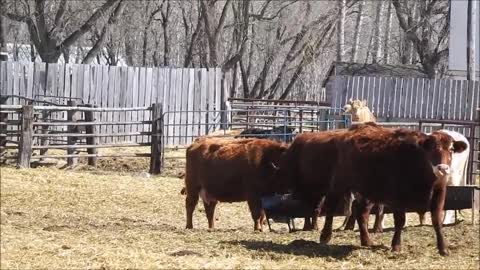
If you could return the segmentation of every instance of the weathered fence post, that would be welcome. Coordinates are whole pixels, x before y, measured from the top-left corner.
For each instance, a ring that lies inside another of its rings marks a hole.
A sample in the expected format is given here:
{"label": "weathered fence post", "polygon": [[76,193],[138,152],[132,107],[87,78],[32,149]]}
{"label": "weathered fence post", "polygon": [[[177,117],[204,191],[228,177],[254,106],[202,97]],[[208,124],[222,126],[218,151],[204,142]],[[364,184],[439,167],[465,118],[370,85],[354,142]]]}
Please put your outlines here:
{"label": "weathered fence post", "polygon": [[[6,147],[7,137],[6,138],[7,133],[7,129],[8,125],[7,126],[8,117],[8,113],[0,112],[0,133],[5,134],[5,136],[1,136],[0,134],[0,156],[2,156],[2,153],[7,149],[3,148]],[[6,104],[7,98],[5,97],[0,97],[0,111],[1,109],[1,105]]]}
{"label": "weathered fence post", "polygon": [[[91,148],[87,148],[87,153],[92,155],[96,155],[98,151],[97,150],[94,146],[98,144],[98,138],[96,137],[87,137],[86,140],[86,144],[92,146]],[[85,116],[85,121],[88,122],[94,122],[95,120],[93,111],[86,111],[84,112]],[[85,126],[85,130],[87,134],[96,134],[96,126],[91,124]],[[97,157],[95,156],[90,156],[92,157],[88,157],[88,165],[92,166],[96,166]],[[93,104],[89,104],[85,106],[89,108],[94,108]]]}
{"label": "weathered fence post", "polygon": [[33,128],[34,112],[33,105],[25,105],[22,109],[22,113],[20,141],[19,148],[17,163],[17,167],[22,168],[30,168],[30,162],[32,154],[33,134]]}
{"label": "weathered fence post", "polygon": [[[67,111],[67,119],[69,123],[72,122],[77,122],[80,117],[80,112],[71,110],[72,111],[68,110],[70,111]],[[67,144],[68,146],[72,146],[76,144],[77,137],[68,136],[67,139]],[[71,157],[67,157],[67,165],[69,166],[73,166],[77,163],[78,159],[78,158]],[[68,133],[77,133],[77,126],[72,125],[68,125],[67,129]],[[75,107],[77,105],[75,100],[70,100],[68,101],[67,102],[67,106],[71,107]],[[67,148],[67,155],[71,155],[75,153],[75,148]]]}
{"label": "weathered fence post", "polygon": [[301,108],[299,111],[299,133],[303,133],[303,111]]}
{"label": "weathered fence post", "polygon": [[161,152],[162,146],[163,124],[163,118],[162,103],[153,103],[152,106],[152,113],[151,144],[150,170],[150,174],[158,174],[161,172],[162,150]]}

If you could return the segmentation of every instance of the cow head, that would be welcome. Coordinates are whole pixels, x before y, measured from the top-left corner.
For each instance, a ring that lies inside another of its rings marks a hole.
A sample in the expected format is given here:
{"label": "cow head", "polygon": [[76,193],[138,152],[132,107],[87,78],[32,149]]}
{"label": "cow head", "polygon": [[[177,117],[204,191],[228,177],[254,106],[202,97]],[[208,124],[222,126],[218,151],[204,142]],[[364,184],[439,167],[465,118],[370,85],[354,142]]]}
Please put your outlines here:
{"label": "cow head", "polygon": [[461,141],[455,141],[452,137],[445,133],[439,132],[436,131],[426,137],[421,143],[424,150],[425,150],[430,161],[434,172],[437,177],[443,177],[449,175],[451,172],[450,168],[452,160],[452,153],[460,153],[466,150],[468,146],[465,142]]}

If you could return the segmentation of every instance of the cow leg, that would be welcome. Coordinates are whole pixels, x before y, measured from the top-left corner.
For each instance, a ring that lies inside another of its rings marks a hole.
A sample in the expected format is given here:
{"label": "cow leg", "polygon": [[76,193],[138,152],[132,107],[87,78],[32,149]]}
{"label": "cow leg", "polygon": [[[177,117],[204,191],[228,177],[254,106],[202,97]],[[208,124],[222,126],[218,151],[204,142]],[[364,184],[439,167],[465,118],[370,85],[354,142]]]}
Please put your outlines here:
{"label": "cow leg", "polygon": [[377,211],[374,226],[373,232],[375,233],[379,233],[383,232],[383,228],[384,212],[384,205],[382,204],[377,204]]}
{"label": "cow leg", "polygon": [[318,215],[319,217],[318,213],[315,213],[312,217],[312,230],[317,231],[318,231]]}
{"label": "cow leg", "polygon": [[351,214],[346,216],[344,222],[345,226],[344,230],[354,230],[355,222],[355,214],[357,213],[353,213]]}
{"label": "cow leg", "polygon": [[357,200],[353,200],[351,207],[351,209],[350,214],[345,216],[345,220],[344,223],[345,227],[344,230],[354,230],[356,217],[359,210],[358,209],[358,202]]}
{"label": "cow leg", "polygon": [[[332,234],[332,230],[333,218],[339,201],[341,197],[337,194],[331,194],[326,197],[325,202],[325,222],[320,237],[320,243],[325,244],[326,244],[331,240]],[[322,209],[321,207],[320,210]]]}
{"label": "cow leg", "polygon": [[422,227],[425,223],[425,212],[421,211],[423,212],[418,212],[419,218],[419,222]]}
{"label": "cow leg", "polygon": [[394,224],[395,230],[394,235],[392,241],[392,250],[393,252],[397,252],[401,250],[401,233],[404,226],[406,217],[405,216],[405,210],[403,209],[395,209],[393,214],[394,218]]}
{"label": "cow leg", "polygon": [[268,221],[266,217],[265,211],[263,209],[263,213],[261,217],[261,224],[263,225],[267,225]]}
{"label": "cow leg", "polygon": [[357,218],[357,222],[359,226],[360,234],[361,245],[364,246],[369,246],[373,245],[373,243],[369,237],[368,226],[368,221],[370,213],[370,211],[374,204],[365,199],[359,197],[358,202],[358,209],[356,217]]}
{"label": "cow leg", "polygon": [[251,213],[252,218],[254,222],[254,230],[257,231],[262,231],[262,220],[265,215],[265,213],[261,206],[261,202],[259,198],[255,197],[250,197],[247,202]]}
{"label": "cow leg", "polygon": [[442,217],[445,199],[446,190],[445,186],[439,188],[435,188],[432,196],[430,208],[431,208],[431,212],[432,224],[434,228],[436,234],[437,242],[437,247],[439,251],[440,255],[444,256],[448,255],[447,245],[442,231]]}
{"label": "cow leg", "polygon": [[198,194],[194,195],[187,193],[186,202],[186,213],[187,217],[186,228],[188,229],[192,229],[193,227],[193,211],[194,211],[199,199]]}
{"label": "cow leg", "polygon": [[215,208],[217,204],[217,201],[212,201],[208,203],[204,202],[204,206],[206,214],[207,219],[208,221],[208,225],[209,229],[214,229],[214,223],[215,217],[214,219]]}
{"label": "cow leg", "polygon": [[304,218],[304,224],[303,231],[311,231],[313,229],[311,217],[309,216],[308,216]]}

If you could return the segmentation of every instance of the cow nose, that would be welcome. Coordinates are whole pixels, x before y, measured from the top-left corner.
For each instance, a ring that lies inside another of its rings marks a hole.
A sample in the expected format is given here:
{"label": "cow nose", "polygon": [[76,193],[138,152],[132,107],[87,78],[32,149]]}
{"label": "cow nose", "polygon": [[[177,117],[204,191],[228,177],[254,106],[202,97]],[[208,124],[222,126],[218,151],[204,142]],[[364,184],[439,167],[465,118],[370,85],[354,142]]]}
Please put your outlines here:
{"label": "cow nose", "polygon": [[439,171],[439,173],[443,176],[450,174],[450,169],[449,165],[444,164],[440,164],[436,166],[438,171]]}

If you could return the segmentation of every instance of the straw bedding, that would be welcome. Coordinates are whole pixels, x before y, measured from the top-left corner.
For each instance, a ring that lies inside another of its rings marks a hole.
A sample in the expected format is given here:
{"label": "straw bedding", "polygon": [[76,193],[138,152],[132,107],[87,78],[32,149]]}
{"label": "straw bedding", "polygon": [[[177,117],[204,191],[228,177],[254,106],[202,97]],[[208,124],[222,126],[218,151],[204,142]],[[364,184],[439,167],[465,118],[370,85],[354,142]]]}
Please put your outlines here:
{"label": "straw bedding", "polygon": [[[391,216],[387,215],[386,232],[372,235],[377,246],[370,248],[360,248],[358,232],[335,231],[331,244],[327,246],[318,245],[319,232],[300,232],[288,233],[286,224],[273,224],[274,232],[254,233],[246,203],[218,204],[216,230],[208,232],[203,207],[200,203],[194,214],[194,230],[185,230],[184,196],[179,194],[184,182],[177,177],[184,167],[184,160],[167,160],[166,168],[161,176],[148,176],[148,159],[117,158],[100,160],[96,169],[81,165],[74,169],[63,169],[40,166],[34,169],[18,170],[10,166],[1,166],[1,269],[19,268],[24,269],[41,268],[56,269],[79,268],[124,268],[241,269],[297,269],[348,268],[403,269],[408,268],[453,269],[479,269],[479,227],[471,225],[470,211],[463,211],[464,221],[457,225],[445,228],[446,237],[451,246],[451,256],[444,258],[439,256],[436,249],[433,229],[429,226],[419,227],[417,215],[409,214],[406,228],[402,236],[403,250],[397,254],[390,253],[389,246],[393,232]],[[342,223],[343,218],[336,218],[336,228]],[[168,154],[182,156],[182,151]]]}

